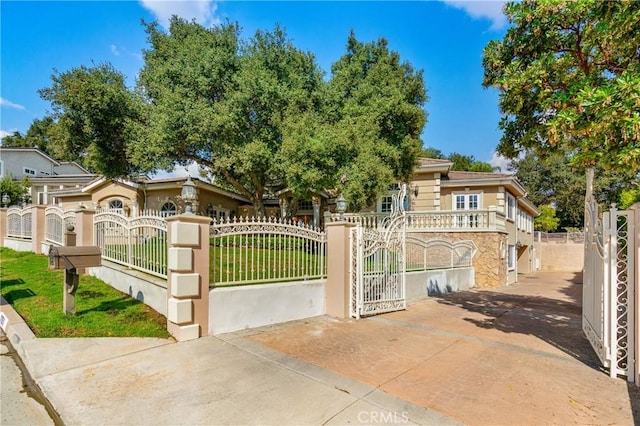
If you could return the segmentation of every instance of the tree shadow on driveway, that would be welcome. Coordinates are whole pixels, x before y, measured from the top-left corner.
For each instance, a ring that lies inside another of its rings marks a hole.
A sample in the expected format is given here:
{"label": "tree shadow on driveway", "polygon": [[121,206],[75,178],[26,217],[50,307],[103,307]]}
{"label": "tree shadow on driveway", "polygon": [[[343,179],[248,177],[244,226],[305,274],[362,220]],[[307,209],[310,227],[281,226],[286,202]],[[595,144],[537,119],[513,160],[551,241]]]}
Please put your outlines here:
{"label": "tree shadow on driveway", "polygon": [[[582,287],[580,278],[576,277],[565,282],[557,291],[565,296],[557,298],[523,293],[519,294],[510,287],[497,290],[476,290],[447,294],[437,298],[439,303],[456,306],[466,310],[484,315],[486,319],[466,318],[463,319],[485,329],[492,329],[507,333],[517,333],[535,336],[594,369],[604,371],[589,342],[584,335],[581,324],[582,318],[581,309]],[[529,280],[537,278],[533,276]]]}

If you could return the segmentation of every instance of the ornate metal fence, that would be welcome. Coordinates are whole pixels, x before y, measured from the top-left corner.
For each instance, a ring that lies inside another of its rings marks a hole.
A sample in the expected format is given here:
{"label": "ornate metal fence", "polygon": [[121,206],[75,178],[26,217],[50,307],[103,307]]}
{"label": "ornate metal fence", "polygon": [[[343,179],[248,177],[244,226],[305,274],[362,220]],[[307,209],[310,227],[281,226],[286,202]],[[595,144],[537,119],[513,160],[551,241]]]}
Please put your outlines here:
{"label": "ornate metal fence", "polygon": [[30,206],[23,209],[19,207],[12,207],[7,210],[7,236],[12,238],[31,239],[32,235],[32,211]]}
{"label": "ornate metal fence", "polygon": [[214,220],[210,228],[212,253],[211,258],[211,278],[213,286],[223,286],[316,279],[320,279],[326,277],[326,233],[312,227],[272,218],[237,218],[218,221]]}
{"label": "ornate metal fence", "polygon": [[451,242],[441,239],[436,239],[424,240],[416,237],[406,236],[406,271],[420,271],[434,269],[449,269],[456,268],[471,267],[473,259],[477,251],[477,247],[473,241],[467,240],[455,242]]}
{"label": "ornate metal fence", "polygon": [[50,206],[45,209],[45,241],[58,245],[64,245],[64,235],[67,225],[71,225],[75,226],[76,222],[75,215],[75,211],[71,210],[63,211],[60,207],[54,206]]}
{"label": "ornate metal fence", "polygon": [[94,215],[94,241],[101,249],[103,258],[110,261],[163,278],[167,278],[167,222],[160,214],[140,216],[133,218],[129,218],[121,213],[113,211],[103,211]]}
{"label": "ornate metal fence", "polygon": [[599,216],[598,205],[592,193],[592,183],[593,175],[590,171],[587,181],[587,195],[585,205],[585,265],[583,281],[583,313],[582,324],[583,330],[603,365],[610,370],[610,376],[625,375],[630,382],[634,380],[635,363],[638,355],[634,352],[635,342],[635,312],[637,308],[634,304],[635,272],[634,250],[636,246],[634,224],[634,216],[632,211],[619,211],[614,207]]}
{"label": "ornate metal fence", "polygon": [[406,274],[406,213],[403,208],[406,195],[406,185],[402,185],[401,190],[393,196],[391,215],[379,222],[377,228],[363,226],[360,222],[351,231],[352,250],[351,255],[351,292],[350,315],[355,318],[404,309],[406,308],[405,278]]}

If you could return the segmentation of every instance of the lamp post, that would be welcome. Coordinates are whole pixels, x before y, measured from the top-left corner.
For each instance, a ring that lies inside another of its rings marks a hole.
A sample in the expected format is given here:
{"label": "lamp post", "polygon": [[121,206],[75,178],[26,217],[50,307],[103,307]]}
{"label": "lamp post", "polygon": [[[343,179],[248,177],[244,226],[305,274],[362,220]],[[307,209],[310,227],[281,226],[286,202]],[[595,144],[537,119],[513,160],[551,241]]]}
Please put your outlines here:
{"label": "lamp post", "polygon": [[3,206],[4,207],[6,208],[10,201],[10,199],[9,195],[5,193],[6,194],[3,194],[1,199]]}
{"label": "lamp post", "polygon": [[344,221],[344,214],[346,210],[347,205],[347,201],[345,199],[342,195],[342,194],[337,198],[336,203],[337,210],[339,214],[339,219],[340,221]]}
{"label": "lamp post", "polygon": [[192,204],[197,198],[196,188],[195,185],[189,176],[182,186],[181,195],[182,198],[186,204],[185,210],[185,214],[193,214],[192,208]]}

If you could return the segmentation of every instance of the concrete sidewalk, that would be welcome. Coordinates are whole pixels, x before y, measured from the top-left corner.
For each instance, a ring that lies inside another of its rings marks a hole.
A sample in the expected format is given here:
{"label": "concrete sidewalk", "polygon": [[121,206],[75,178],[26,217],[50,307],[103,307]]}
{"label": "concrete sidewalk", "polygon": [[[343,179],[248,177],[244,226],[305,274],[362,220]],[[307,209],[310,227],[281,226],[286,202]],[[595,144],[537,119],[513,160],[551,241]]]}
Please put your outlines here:
{"label": "concrete sidewalk", "polygon": [[342,321],[323,317],[180,343],[158,339],[34,339],[16,317],[10,318],[9,337],[31,373],[66,425],[123,424],[265,424],[294,425],[355,424],[577,424],[640,424],[640,391],[620,379],[611,379],[603,372],[580,327],[581,283],[572,275],[551,273],[522,277],[517,285],[501,289],[463,292],[411,304],[407,310],[361,320]]}
{"label": "concrete sidewalk", "polygon": [[10,318],[8,337],[22,358],[28,370],[66,425],[216,425],[220,424],[309,425],[363,424],[380,419],[407,424],[459,424],[433,411],[394,397],[369,386],[283,354],[236,335],[204,338],[179,344],[171,340],[130,338],[35,339],[8,304],[1,307]]}

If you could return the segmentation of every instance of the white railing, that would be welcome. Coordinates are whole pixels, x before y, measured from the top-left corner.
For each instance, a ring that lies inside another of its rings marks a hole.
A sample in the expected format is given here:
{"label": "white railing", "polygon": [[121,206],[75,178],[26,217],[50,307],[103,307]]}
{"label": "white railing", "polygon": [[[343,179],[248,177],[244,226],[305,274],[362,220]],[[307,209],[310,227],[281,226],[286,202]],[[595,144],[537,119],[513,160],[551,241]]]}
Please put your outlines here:
{"label": "white railing", "polygon": [[408,236],[406,238],[406,267],[407,271],[419,271],[437,269],[451,269],[456,268],[471,267],[473,259],[478,249],[474,242],[470,240],[451,242],[440,239],[432,239],[425,241],[419,238]]}
{"label": "white railing", "polygon": [[32,211],[31,207],[22,208],[18,207],[12,207],[7,210],[7,236],[12,238],[31,239],[32,235]]}
{"label": "white railing", "polygon": [[[469,210],[431,211],[427,212],[417,211],[407,211],[407,231],[413,232],[422,231],[428,232],[439,231],[465,232],[484,231],[502,231],[506,230],[504,214],[494,209],[485,210]],[[389,215],[380,213],[352,213],[343,215],[343,220],[350,223],[359,223],[366,228],[378,228],[382,226],[384,220]],[[335,213],[325,215],[325,222],[328,223],[340,221],[340,215]]]}
{"label": "white railing", "polygon": [[122,214],[112,211],[103,211],[94,215],[94,243],[101,248],[103,258],[110,261],[163,278],[167,278],[167,222],[160,214],[140,216],[133,218],[129,218]]}
{"label": "white railing", "polygon": [[64,245],[64,234],[68,225],[75,226],[76,222],[74,210],[63,211],[59,206],[50,206],[45,209],[45,241],[58,245]]}
{"label": "white railing", "polygon": [[535,242],[550,243],[567,244],[569,243],[584,244],[585,238],[585,234],[582,232],[549,233],[539,231],[535,231]]}
{"label": "white railing", "polygon": [[221,286],[319,279],[326,277],[326,234],[312,227],[272,218],[241,218],[237,218],[218,221],[214,220],[210,228],[212,252],[211,257],[211,278],[213,286]]}

